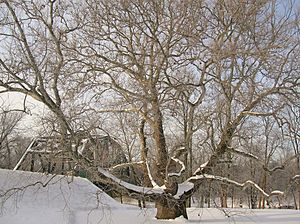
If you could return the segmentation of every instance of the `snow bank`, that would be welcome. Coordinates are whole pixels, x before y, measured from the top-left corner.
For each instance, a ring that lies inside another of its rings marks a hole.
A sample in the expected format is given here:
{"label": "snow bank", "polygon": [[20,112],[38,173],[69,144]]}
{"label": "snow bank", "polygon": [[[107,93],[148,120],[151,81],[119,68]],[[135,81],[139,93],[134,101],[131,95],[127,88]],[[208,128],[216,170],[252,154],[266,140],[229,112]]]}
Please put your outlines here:
{"label": "snow bank", "polygon": [[[248,224],[252,223],[271,224],[284,224],[282,223],[296,224],[300,224],[300,211],[279,209],[280,210],[268,209],[262,210],[230,209],[222,210],[214,208],[192,208],[188,209],[189,220],[180,217],[175,220],[157,220],[154,218],[156,213],[155,208],[150,208],[142,210],[135,206],[123,205],[113,199],[101,191],[90,182],[85,179],[77,177],[73,178],[59,175],[55,176],[21,171],[0,170],[0,224],[105,224],[138,224],[151,223],[155,224],[168,223],[176,223],[180,224],[187,223],[215,224],[226,223]],[[229,217],[225,217],[226,212]]]}
{"label": "snow bank", "polygon": [[[84,223],[83,220],[88,221],[90,216],[95,220],[104,218],[108,210],[117,209],[124,206],[100,190],[86,179],[78,177],[68,177],[60,175],[48,175],[22,171],[0,170],[0,224],[5,223],[28,223],[32,224],[41,223],[45,224],[66,223]],[[96,218],[94,213],[97,213]]]}

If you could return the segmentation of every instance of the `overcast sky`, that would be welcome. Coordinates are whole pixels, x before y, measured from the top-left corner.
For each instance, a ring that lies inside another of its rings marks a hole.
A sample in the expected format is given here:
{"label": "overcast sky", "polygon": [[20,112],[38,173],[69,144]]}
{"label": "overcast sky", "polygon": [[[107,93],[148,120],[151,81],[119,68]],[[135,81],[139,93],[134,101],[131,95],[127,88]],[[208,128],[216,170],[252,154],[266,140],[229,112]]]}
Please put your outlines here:
{"label": "overcast sky", "polygon": [[[37,130],[36,120],[39,115],[43,115],[47,113],[47,108],[42,104],[28,96],[27,96],[25,104],[29,114],[25,116],[21,123],[20,128],[24,129],[24,134],[29,135],[34,135]],[[0,94],[0,105],[4,107],[5,109],[14,110],[20,110],[24,109],[24,102],[25,96],[24,94],[16,93],[4,93]]]}

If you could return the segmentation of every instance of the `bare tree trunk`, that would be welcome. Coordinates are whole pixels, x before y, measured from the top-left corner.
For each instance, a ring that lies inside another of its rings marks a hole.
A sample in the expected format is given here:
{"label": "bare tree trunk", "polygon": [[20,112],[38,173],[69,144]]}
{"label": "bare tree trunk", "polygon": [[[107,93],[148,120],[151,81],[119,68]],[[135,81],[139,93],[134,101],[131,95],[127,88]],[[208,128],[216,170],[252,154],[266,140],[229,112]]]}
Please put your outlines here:
{"label": "bare tree trunk", "polygon": [[297,203],[296,196],[293,188],[291,192],[292,193],[294,202],[294,206],[295,210],[299,210],[298,209]]}
{"label": "bare tree trunk", "polygon": [[[266,189],[267,178],[266,171],[264,171],[263,174],[261,184],[263,190],[265,191]],[[259,208],[261,209],[265,209],[265,199],[264,195],[260,194],[259,199]]]}
{"label": "bare tree trunk", "polygon": [[228,207],[227,202],[227,196],[228,186],[224,184],[221,184],[221,206],[222,208],[226,208]]}
{"label": "bare tree trunk", "polygon": [[300,211],[300,182],[298,185],[298,208]]}
{"label": "bare tree trunk", "polygon": [[[194,107],[192,107],[189,112],[188,117],[186,124],[184,128],[185,129],[184,133],[185,137],[185,147],[186,151],[185,158],[185,164],[187,168],[187,177],[193,176],[192,175],[192,165],[193,161],[192,150],[193,129],[193,122],[194,111]],[[190,199],[187,202],[187,207],[190,207],[192,198],[188,198]]]}
{"label": "bare tree trunk", "polygon": [[147,162],[147,152],[146,139],[144,131],[145,124],[146,120],[144,119],[142,119],[141,123],[140,121],[139,132],[140,149],[141,153],[141,159],[144,163],[142,164],[143,178],[142,186],[148,187],[151,186],[150,180],[148,174],[146,162]]}
{"label": "bare tree trunk", "polygon": [[206,201],[207,199],[207,203],[209,209],[211,206],[211,183],[209,183],[208,195]]}
{"label": "bare tree trunk", "polygon": [[157,181],[159,185],[163,185],[166,172],[167,156],[166,143],[163,126],[162,115],[159,109],[157,108],[155,121],[154,122],[153,131],[153,135],[156,147],[156,167],[155,172],[156,170],[155,176]]}
{"label": "bare tree trunk", "polygon": [[231,208],[234,208],[234,189],[232,189],[232,190],[231,194],[232,192],[231,199]]}
{"label": "bare tree trunk", "polygon": [[[163,117],[159,107],[156,90],[152,88],[154,99],[152,102],[153,116],[152,131],[153,129],[153,138],[155,143],[156,149],[156,164],[154,176],[157,183],[161,186],[165,184],[167,188],[165,191],[171,192],[172,195],[175,195],[177,192],[178,186],[177,182],[172,180],[166,179],[166,174],[167,170],[166,170],[168,158],[165,135],[164,134],[163,121]],[[155,206],[157,209],[156,219],[174,219],[182,215],[183,217],[187,218],[186,205],[186,201],[181,201],[168,198],[164,196],[155,201]]]}
{"label": "bare tree trunk", "polygon": [[33,152],[31,155],[31,159],[30,170],[31,172],[36,171],[34,169],[35,159],[35,155]]}
{"label": "bare tree trunk", "polygon": [[257,196],[252,186],[250,190],[251,191],[250,196],[250,206],[251,204],[250,208],[252,209],[256,209],[257,208],[256,204],[257,200]]}
{"label": "bare tree trunk", "polygon": [[8,169],[12,168],[12,165],[11,158],[12,160],[11,155],[11,151],[10,146],[8,142],[8,140],[6,145],[7,151],[7,167]]}
{"label": "bare tree trunk", "polygon": [[200,199],[200,207],[203,208],[204,206],[204,196],[205,195],[201,194]]}
{"label": "bare tree trunk", "polygon": [[[298,185],[298,208],[300,211],[300,182]],[[298,156],[297,161],[297,166],[299,172],[300,170],[300,159]],[[295,144],[296,148],[295,152],[298,153],[299,152],[298,145],[299,144]],[[296,208],[297,210],[297,205]]]}

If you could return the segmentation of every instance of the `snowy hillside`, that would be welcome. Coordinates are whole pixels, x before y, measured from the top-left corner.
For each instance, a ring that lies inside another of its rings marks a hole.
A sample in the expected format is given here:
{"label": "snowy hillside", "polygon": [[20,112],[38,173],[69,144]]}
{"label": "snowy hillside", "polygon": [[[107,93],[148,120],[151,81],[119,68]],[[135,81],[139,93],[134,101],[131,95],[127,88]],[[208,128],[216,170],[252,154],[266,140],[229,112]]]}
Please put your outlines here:
{"label": "snowy hillside", "polygon": [[[76,223],[75,219],[83,221],[88,219],[88,215],[92,216],[95,212],[99,217],[103,216],[104,211],[118,207],[121,205],[106,194],[102,192],[89,181],[82,178],[74,178],[58,175],[56,176],[20,171],[0,170],[0,194],[1,212],[0,223],[60,223]],[[97,210],[97,212],[92,211]]]}
{"label": "snowy hillside", "polygon": [[[123,205],[113,199],[106,194],[102,192],[90,182],[85,179],[76,177],[74,178],[62,176],[44,175],[36,173],[18,171],[0,170],[0,203],[1,209],[0,224],[70,224],[99,223],[103,224],[108,223],[122,223],[126,224],[143,223],[170,223],[170,221],[161,221],[155,220],[155,209],[151,208],[142,210],[135,206]],[[242,209],[234,210],[228,210],[229,218],[225,216],[223,210],[192,208],[188,210],[190,221],[180,218],[171,222],[178,223],[208,223],[212,224],[229,223],[247,223],[280,224],[287,223],[296,224],[300,223],[300,212],[292,210],[246,210]]]}

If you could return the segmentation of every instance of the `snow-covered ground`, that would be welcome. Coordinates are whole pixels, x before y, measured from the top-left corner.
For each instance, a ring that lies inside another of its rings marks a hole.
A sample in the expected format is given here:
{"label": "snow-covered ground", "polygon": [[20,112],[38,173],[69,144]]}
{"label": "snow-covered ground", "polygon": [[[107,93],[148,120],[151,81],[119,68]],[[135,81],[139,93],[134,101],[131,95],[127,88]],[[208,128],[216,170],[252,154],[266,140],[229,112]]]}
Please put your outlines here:
{"label": "snow-covered ground", "polygon": [[[96,223],[103,224],[110,223],[117,224],[154,223],[203,223],[207,224],[234,223],[253,224],[251,223],[274,224],[300,224],[300,211],[290,210],[275,210],[271,209],[261,210],[233,209],[227,209],[225,212],[221,210],[212,208],[213,209],[192,208],[188,209],[189,220],[182,219],[159,221],[154,218],[155,212],[155,208],[148,208],[142,210],[135,206],[125,205],[121,204],[102,192],[90,182],[85,179],[76,177],[71,179],[71,177],[46,175],[35,173],[18,171],[0,170],[0,224],[75,224]],[[225,217],[226,212],[229,217]]]}

